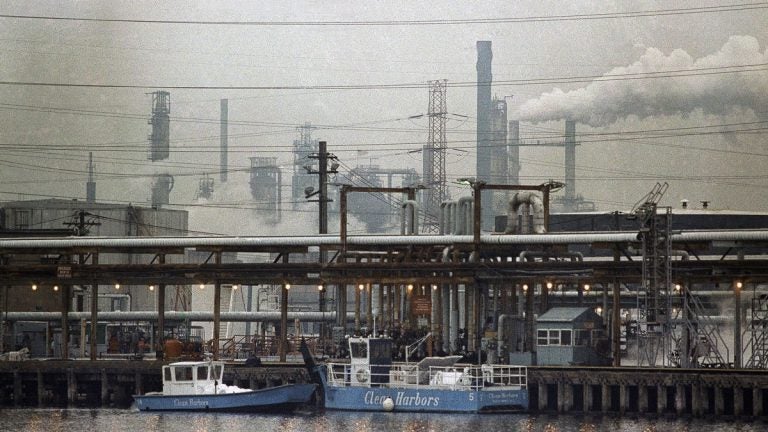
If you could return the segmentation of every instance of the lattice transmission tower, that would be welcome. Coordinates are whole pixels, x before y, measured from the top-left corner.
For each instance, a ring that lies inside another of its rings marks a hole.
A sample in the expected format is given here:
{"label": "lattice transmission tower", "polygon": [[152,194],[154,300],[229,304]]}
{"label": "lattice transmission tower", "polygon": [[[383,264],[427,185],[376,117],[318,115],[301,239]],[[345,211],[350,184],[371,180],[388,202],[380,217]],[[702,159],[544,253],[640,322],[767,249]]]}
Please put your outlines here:
{"label": "lattice transmission tower", "polygon": [[428,108],[429,126],[428,142],[424,152],[424,179],[426,188],[426,196],[424,200],[424,231],[434,233],[438,232],[438,217],[441,203],[448,199],[445,168],[446,150],[446,120],[447,116],[446,97],[447,80],[428,81],[429,87],[429,104]]}

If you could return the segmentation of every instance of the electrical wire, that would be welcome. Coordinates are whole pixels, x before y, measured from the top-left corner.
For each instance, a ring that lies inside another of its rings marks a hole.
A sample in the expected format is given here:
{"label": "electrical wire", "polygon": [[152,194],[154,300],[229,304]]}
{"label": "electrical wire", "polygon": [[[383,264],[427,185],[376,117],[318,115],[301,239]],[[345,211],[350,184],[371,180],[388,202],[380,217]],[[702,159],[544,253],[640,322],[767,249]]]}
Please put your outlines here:
{"label": "electrical wire", "polygon": [[222,26],[263,26],[267,27],[278,26],[422,26],[449,25],[488,24],[504,24],[546,22],[581,21],[688,15],[714,13],[752,11],[768,8],[768,4],[763,2],[723,5],[630,11],[559,15],[526,16],[520,17],[443,19],[395,20],[325,21],[298,21],[238,20],[229,21],[199,20],[158,20],[142,19],[108,18],[70,17],[46,15],[26,15],[0,14],[0,18],[27,20],[65,21],[104,23],[143,24],[157,24]]}
{"label": "electrical wire", "polygon": [[[156,89],[177,90],[390,90],[429,89],[429,83],[358,84],[302,85],[206,85],[140,84],[75,83],[8,80],[0,80],[0,85],[39,87],[94,89],[131,89],[152,90]],[[534,85],[569,84],[574,83],[620,81],[719,75],[739,73],[759,72],[768,70],[768,63],[735,65],[716,67],[682,69],[661,71],[615,74],[525,79],[497,80],[486,84],[493,87],[502,87]],[[453,82],[446,83],[448,88],[475,87],[479,84],[475,81]]]}

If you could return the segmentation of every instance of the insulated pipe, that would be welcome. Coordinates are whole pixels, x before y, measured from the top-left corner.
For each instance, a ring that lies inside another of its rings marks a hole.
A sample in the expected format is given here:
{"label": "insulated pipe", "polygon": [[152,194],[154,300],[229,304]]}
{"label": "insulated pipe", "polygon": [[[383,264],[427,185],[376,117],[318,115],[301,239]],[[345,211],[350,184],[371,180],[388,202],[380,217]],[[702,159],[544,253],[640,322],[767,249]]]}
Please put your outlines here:
{"label": "insulated pipe", "polygon": [[444,284],[440,286],[441,292],[440,298],[442,303],[441,307],[443,328],[442,331],[442,350],[447,353],[450,352],[450,334],[451,330],[450,323],[450,284]]}
{"label": "insulated pipe", "polygon": [[438,234],[442,235],[446,234],[446,206],[447,202],[441,202],[440,207],[438,221]]}
{"label": "insulated pipe", "polygon": [[450,255],[453,250],[453,246],[448,246],[443,249],[442,256],[442,262],[446,263],[451,261],[450,256]]}
{"label": "insulated pipe", "polygon": [[456,234],[456,215],[457,201],[446,201],[441,204],[440,220],[439,225],[441,235],[450,234]]}
{"label": "insulated pipe", "polygon": [[[230,322],[265,321],[281,321],[280,312],[222,312],[219,320]],[[157,320],[159,314],[155,311],[128,311],[124,312],[98,312],[98,321],[120,321]],[[61,312],[8,312],[8,321],[52,321],[61,319]],[[165,316],[166,321],[181,321],[185,320],[198,321],[213,321],[214,313],[203,311],[166,311]],[[313,312],[288,312],[288,319],[293,320],[297,319],[308,322],[335,321],[337,312]],[[78,321],[82,319],[90,320],[90,312],[68,312],[68,321]],[[354,321],[354,313],[346,313],[347,321]]]}
{"label": "insulated pipe", "polygon": [[532,192],[527,192],[523,193],[519,192],[514,194],[513,198],[509,202],[508,206],[507,227],[504,234],[513,234],[518,231],[517,222],[517,212],[520,206],[524,204],[532,208],[534,217],[533,224],[533,231],[537,234],[541,234],[546,232],[546,228],[544,225],[544,209],[543,202],[539,196]]}
{"label": "insulated pipe", "polygon": [[450,287],[450,338],[450,353],[456,353],[460,348],[457,343],[458,338],[459,318],[459,304],[458,285],[454,284]]}
{"label": "insulated pipe", "polygon": [[[284,246],[339,246],[341,242],[337,234],[324,236],[268,237],[134,237],[109,238],[105,237],[35,238],[12,238],[0,239],[0,249],[108,248],[143,248],[147,249],[168,248],[220,248],[235,247],[244,249],[251,248],[266,248]],[[582,232],[576,233],[504,236],[498,235],[481,235],[481,244],[585,244],[598,242],[603,243],[637,243],[637,232]],[[387,245],[406,245],[415,244],[422,245],[469,244],[473,243],[473,235],[424,235],[418,236],[368,235],[348,237],[348,243],[358,245],[382,244]],[[768,241],[768,229],[764,230],[706,230],[672,233],[672,242],[720,241]]]}
{"label": "insulated pipe", "polygon": [[473,232],[473,211],[474,197],[463,197],[458,200],[457,211],[458,214],[456,226],[455,234],[465,235]]}
{"label": "insulated pipe", "polygon": [[505,333],[505,327],[504,325],[509,316],[508,314],[500,314],[498,318],[497,327],[497,355],[500,362],[508,361],[505,357],[506,353],[509,351],[506,347],[505,343],[505,339],[507,336]]}
{"label": "insulated pipe", "polygon": [[401,235],[418,235],[418,203],[414,200],[407,200],[403,202],[401,212]]}
{"label": "insulated pipe", "polygon": [[[450,284],[444,284],[439,288],[443,291],[441,296],[442,304],[442,320],[443,326],[442,333],[443,337],[442,344],[443,342],[442,350],[448,353],[452,353],[452,346],[455,336],[458,317],[456,309],[456,305],[452,303],[453,295],[454,285]],[[453,249],[452,245],[443,249],[441,261],[445,263],[451,262],[451,253]],[[454,315],[456,315],[456,321],[454,321]]]}

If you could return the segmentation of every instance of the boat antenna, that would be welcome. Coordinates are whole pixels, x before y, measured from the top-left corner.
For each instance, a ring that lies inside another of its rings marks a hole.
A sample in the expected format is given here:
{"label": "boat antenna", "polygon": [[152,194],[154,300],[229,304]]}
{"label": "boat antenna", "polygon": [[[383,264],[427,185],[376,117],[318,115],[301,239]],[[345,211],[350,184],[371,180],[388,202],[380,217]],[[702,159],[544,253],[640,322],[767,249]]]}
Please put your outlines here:
{"label": "boat antenna", "polygon": [[419,339],[417,341],[410,345],[406,346],[405,351],[405,360],[406,364],[408,364],[409,358],[412,353],[423,343],[431,336],[431,332],[428,332],[426,335]]}

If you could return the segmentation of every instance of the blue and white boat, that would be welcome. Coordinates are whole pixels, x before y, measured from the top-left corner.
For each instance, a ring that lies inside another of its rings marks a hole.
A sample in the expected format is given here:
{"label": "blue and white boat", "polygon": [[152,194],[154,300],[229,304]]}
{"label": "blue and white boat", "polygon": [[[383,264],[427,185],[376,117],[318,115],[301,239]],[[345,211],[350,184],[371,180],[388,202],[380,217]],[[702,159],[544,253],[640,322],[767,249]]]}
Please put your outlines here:
{"label": "blue and white boat", "polygon": [[[395,363],[391,361],[392,340],[388,338],[349,338],[350,363],[327,363],[315,366],[315,375],[322,387],[325,409],[344,410],[471,413],[524,411],[528,409],[527,370],[525,366],[499,365],[466,365],[457,363],[462,357],[428,357],[417,363]],[[314,363],[312,359],[305,354],[305,361]]]}
{"label": "blue and white boat", "polygon": [[290,384],[253,390],[223,384],[224,363],[219,361],[186,361],[172,363],[163,367],[163,391],[133,396],[139,411],[212,411],[235,412],[289,411],[306,404],[311,400],[316,389],[316,384]]}

